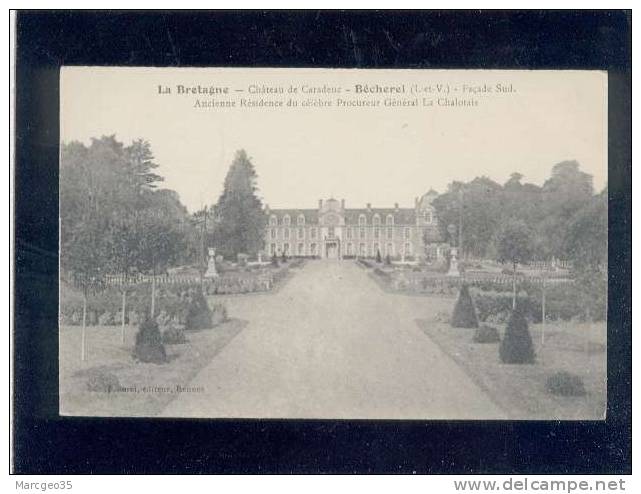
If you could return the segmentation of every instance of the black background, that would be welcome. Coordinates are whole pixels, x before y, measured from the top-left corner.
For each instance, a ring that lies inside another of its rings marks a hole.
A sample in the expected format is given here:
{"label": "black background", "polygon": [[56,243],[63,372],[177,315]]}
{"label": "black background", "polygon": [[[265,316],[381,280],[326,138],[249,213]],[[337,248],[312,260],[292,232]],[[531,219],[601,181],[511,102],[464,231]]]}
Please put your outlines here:
{"label": "black background", "polygon": [[[631,462],[631,13],[626,11],[431,11],[427,12],[247,11],[243,12],[21,11],[17,16],[15,209],[14,468],[16,473],[464,473],[630,473]],[[606,422],[555,422],[252,420],[175,420],[64,418],[58,416],[58,220],[59,66],[66,65],[280,67],[544,69],[600,69],[609,71],[609,215],[608,414]]]}

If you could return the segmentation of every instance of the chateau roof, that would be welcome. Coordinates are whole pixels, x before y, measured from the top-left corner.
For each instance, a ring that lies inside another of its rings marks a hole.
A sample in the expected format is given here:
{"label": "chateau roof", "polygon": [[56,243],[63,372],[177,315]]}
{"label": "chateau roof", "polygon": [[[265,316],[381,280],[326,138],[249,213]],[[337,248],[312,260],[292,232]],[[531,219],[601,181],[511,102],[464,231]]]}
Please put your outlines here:
{"label": "chateau roof", "polygon": [[273,213],[280,219],[286,215],[290,216],[292,222],[292,226],[296,224],[296,220],[299,215],[303,214],[305,218],[305,224],[318,224],[318,209],[270,209],[268,214],[271,216]]}
{"label": "chateau roof", "polygon": [[[405,224],[412,225],[416,223],[416,211],[412,208],[355,208],[357,209],[347,208],[342,211],[347,224],[357,225],[360,214],[365,215],[368,225],[371,225],[374,215],[378,214],[381,219],[381,225],[385,225],[385,221],[388,214],[393,215],[395,224]],[[291,219],[291,224],[295,226],[297,217],[302,213],[305,217],[305,224],[318,224],[319,220],[319,209],[270,209],[268,214],[277,216],[281,220],[285,215],[289,215]]]}
{"label": "chateau roof", "polygon": [[386,217],[390,214],[393,215],[395,224],[416,224],[416,211],[412,208],[361,208],[359,209],[345,209],[345,218],[347,223],[352,224],[358,224],[358,219],[361,214],[365,215],[367,220],[367,224],[371,225],[373,216],[377,214],[381,217],[381,224],[384,225]]}

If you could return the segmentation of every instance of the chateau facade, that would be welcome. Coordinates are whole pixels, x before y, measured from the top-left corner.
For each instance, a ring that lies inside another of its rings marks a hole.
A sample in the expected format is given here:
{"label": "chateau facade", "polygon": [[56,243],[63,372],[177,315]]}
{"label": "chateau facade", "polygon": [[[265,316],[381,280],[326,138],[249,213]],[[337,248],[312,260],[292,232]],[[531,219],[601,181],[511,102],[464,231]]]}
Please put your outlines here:
{"label": "chateau facade", "polygon": [[280,256],[313,257],[334,259],[362,257],[376,258],[378,252],[384,259],[388,254],[393,260],[409,261],[418,259],[435,260],[441,259],[447,246],[441,236],[435,210],[431,203],[439,194],[431,190],[423,196],[415,199],[414,208],[399,208],[398,203],[391,208],[372,208],[370,203],[361,209],[346,208],[345,201],[335,199],[319,200],[318,209],[271,209],[266,205],[265,253],[270,256]]}

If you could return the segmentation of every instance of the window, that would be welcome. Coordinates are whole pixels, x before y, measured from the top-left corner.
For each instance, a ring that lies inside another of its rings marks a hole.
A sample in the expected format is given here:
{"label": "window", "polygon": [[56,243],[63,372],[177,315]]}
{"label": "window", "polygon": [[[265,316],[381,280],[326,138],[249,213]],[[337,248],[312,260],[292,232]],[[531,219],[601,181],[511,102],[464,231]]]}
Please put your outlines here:
{"label": "window", "polygon": [[380,252],[380,247],[378,243],[376,241],[373,245],[372,255],[375,256]]}
{"label": "window", "polygon": [[390,227],[388,227],[386,232],[387,234],[387,239],[391,240],[393,237],[393,229]]}
{"label": "window", "polygon": [[299,243],[298,246],[298,255],[304,255],[304,245],[303,243]]}
{"label": "window", "polygon": [[312,239],[316,239],[317,233],[317,229],[315,228],[311,228],[310,232],[311,236]]}
{"label": "window", "polygon": [[283,246],[283,252],[286,256],[289,252],[289,243],[284,243]]}
{"label": "window", "polygon": [[364,256],[363,257],[367,255],[366,249],[366,245],[363,243],[361,243],[359,248],[359,252],[360,256]]}
{"label": "window", "polygon": [[388,214],[386,218],[386,223],[388,226],[392,226],[394,223],[394,219],[393,215],[389,214]]}
{"label": "window", "polygon": [[408,226],[408,228],[405,228],[405,238],[408,239],[411,237],[411,230]]}
{"label": "window", "polygon": [[285,228],[283,232],[283,238],[285,239],[289,239],[290,233],[289,228]]}
{"label": "window", "polygon": [[380,230],[377,226],[375,229],[374,227],[374,238],[378,239],[380,236]]}
{"label": "window", "polygon": [[289,215],[285,215],[283,218],[283,225],[288,226],[291,224],[291,220]]}
{"label": "window", "polygon": [[272,228],[270,234],[271,232],[271,239],[275,239],[277,235],[276,230],[275,228]]}
{"label": "window", "polygon": [[346,231],[346,235],[347,239],[351,239],[352,237],[352,230],[351,228],[347,228]]}
{"label": "window", "polygon": [[305,225],[305,219],[304,215],[300,214],[297,219],[297,224],[301,226]]}
{"label": "window", "polygon": [[409,243],[405,243],[404,247],[404,251],[405,255],[411,255],[411,244]]}
{"label": "window", "polygon": [[273,242],[270,246],[270,253],[272,256],[276,254],[276,244],[274,243]]}
{"label": "window", "polygon": [[316,243],[312,243],[310,246],[310,254],[315,256],[316,254]]}
{"label": "window", "polygon": [[430,225],[433,221],[433,215],[431,211],[425,211],[424,214],[424,219],[425,223],[430,223]]}
{"label": "window", "polygon": [[271,215],[269,220],[270,226],[276,226],[278,223],[277,217],[275,215]]}
{"label": "window", "polygon": [[362,215],[359,215],[359,221],[358,219],[359,226],[365,226],[367,222],[366,223],[366,218],[364,214],[360,214]]}
{"label": "window", "polygon": [[299,239],[303,239],[304,237],[304,228],[300,227],[298,229],[298,237]]}
{"label": "window", "polygon": [[353,245],[351,242],[347,244],[347,255],[353,255]]}
{"label": "window", "polygon": [[335,235],[335,230],[334,226],[329,226],[328,229],[328,237],[333,238]]}
{"label": "window", "polygon": [[380,226],[381,220],[379,215],[377,214],[375,214],[373,218],[373,225],[378,226]]}
{"label": "window", "polygon": [[365,239],[365,228],[360,228],[360,239]]}

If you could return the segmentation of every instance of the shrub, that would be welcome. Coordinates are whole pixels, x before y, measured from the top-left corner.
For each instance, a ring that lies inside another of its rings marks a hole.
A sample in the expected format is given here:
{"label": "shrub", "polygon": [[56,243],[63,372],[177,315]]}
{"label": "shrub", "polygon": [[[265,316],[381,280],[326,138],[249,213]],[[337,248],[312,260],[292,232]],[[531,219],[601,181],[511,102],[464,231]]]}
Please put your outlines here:
{"label": "shrub", "polygon": [[546,390],[552,394],[563,396],[582,396],[586,394],[586,392],[583,381],[580,376],[575,375],[566,371],[559,371],[547,378],[546,385]]}
{"label": "shrub", "polygon": [[475,332],[472,340],[476,343],[486,344],[487,343],[497,343],[500,341],[500,337],[498,331],[495,327],[486,325],[481,325]]}
{"label": "shrub", "polygon": [[271,258],[271,262],[272,266],[277,267],[279,266],[279,262],[277,257],[275,253],[274,253]]}
{"label": "shrub", "polygon": [[451,326],[458,328],[478,328],[478,320],[468,286],[464,284],[461,287],[457,301],[451,319]]}
{"label": "shrub", "polygon": [[167,327],[162,333],[162,342],[165,344],[179,344],[186,343],[187,339],[185,335],[184,327],[174,324]]}
{"label": "shrub", "polygon": [[225,305],[221,303],[215,303],[212,309],[212,327],[216,326],[228,320],[228,315],[227,310]]}
{"label": "shrub", "polygon": [[142,322],[136,335],[135,348],[134,346],[133,357],[140,362],[165,363],[167,358],[160,331],[156,322],[150,318],[144,318],[146,319]]}
{"label": "shrub", "polygon": [[521,311],[517,309],[513,311],[508,321],[505,333],[499,349],[500,358],[503,363],[512,364],[520,364],[533,363],[535,359],[533,344],[529,331],[527,321]]}
{"label": "shrub", "polygon": [[202,291],[198,288],[191,291],[189,298],[185,322],[185,330],[194,330],[207,329],[212,327],[212,314]]}
{"label": "shrub", "polygon": [[380,264],[382,261],[380,250],[377,250],[376,257],[376,262]]}
{"label": "shrub", "polygon": [[122,389],[122,387],[116,375],[103,369],[93,369],[88,372],[88,378],[86,384],[87,390],[91,392],[101,392],[103,393],[116,392]]}

